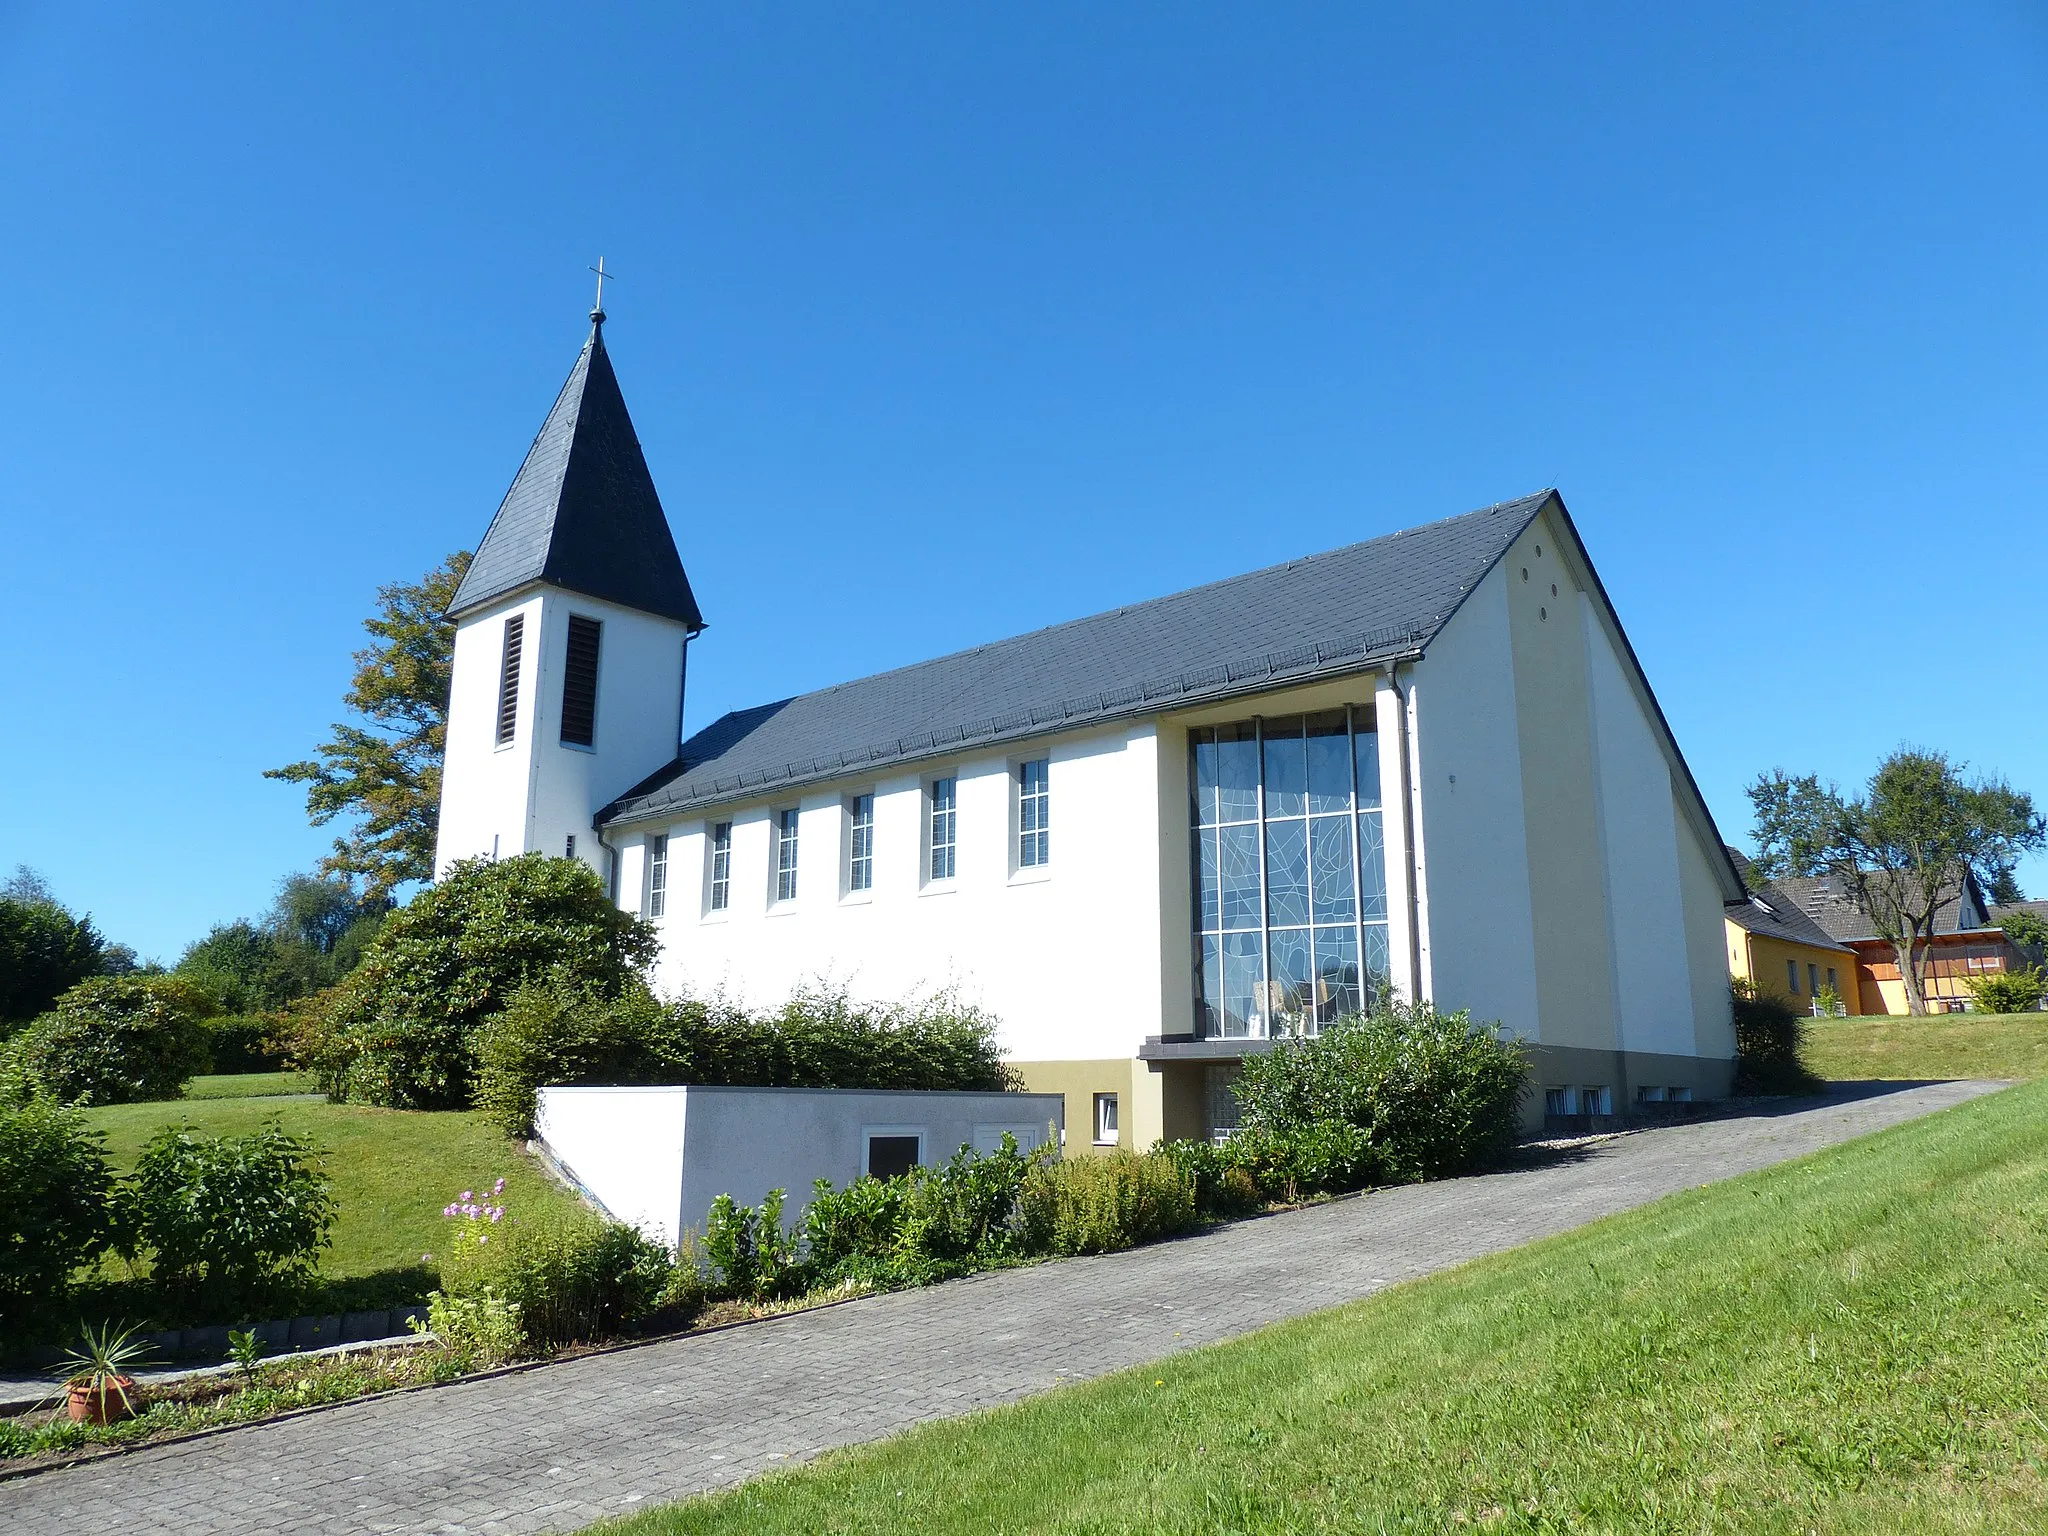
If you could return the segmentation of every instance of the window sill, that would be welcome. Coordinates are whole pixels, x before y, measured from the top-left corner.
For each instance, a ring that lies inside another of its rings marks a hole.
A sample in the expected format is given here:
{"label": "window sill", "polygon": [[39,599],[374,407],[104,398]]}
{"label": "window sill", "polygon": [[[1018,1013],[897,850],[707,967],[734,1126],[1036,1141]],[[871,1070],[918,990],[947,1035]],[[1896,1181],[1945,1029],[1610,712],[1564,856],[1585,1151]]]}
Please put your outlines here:
{"label": "window sill", "polygon": [[518,744],[516,736],[512,739],[496,742],[493,749],[495,753],[503,753],[513,751]]}
{"label": "window sill", "polygon": [[871,887],[860,891],[848,891],[840,896],[840,906],[856,906],[873,904],[873,891]]}
{"label": "window sill", "polygon": [[786,900],[771,902],[766,910],[765,915],[770,918],[795,916],[798,910],[798,901],[794,898]]}
{"label": "window sill", "polygon": [[1098,1138],[1092,1143],[1095,1147],[1102,1148],[1115,1148],[1120,1144],[1117,1138],[1111,1138],[1106,1140]]}
{"label": "window sill", "polygon": [[596,755],[597,750],[594,745],[587,745],[563,741],[557,743],[562,749],[590,755]]}
{"label": "window sill", "polygon": [[1016,886],[1046,883],[1052,879],[1053,871],[1049,864],[1018,868],[1009,875],[1008,884]]}
{"label": "window sill", "polygon": [[714,909],[703,912],[699,921],[706,924],[721,924],[730,920],[730,908],[725,909]]}
{"label": "window sill", "polygon": [[956,893],[958,889],[957,879],[949,881],[927,882],[921,889],[919,893],[920,897],[948,895]]}

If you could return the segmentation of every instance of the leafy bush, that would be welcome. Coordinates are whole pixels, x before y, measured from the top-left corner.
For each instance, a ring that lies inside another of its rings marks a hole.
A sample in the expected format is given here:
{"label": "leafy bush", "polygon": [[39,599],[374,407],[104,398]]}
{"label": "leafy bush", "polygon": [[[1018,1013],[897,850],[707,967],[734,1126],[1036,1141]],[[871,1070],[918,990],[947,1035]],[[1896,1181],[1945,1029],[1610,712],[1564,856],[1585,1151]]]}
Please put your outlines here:
{"label": "leafy bush", "polygon": [[478,1032],[475,1103],[511,1136],[529,1134],[539,1085],[683,1083],[714,1085],[1001,1091],[1017,1085],[1002,1059],[993,1019],[949,992],[906,1003],[859,1003],[844,989],[802,989],[774,1013],[754,1015],[721,999],[686,998],[662,1005],[637,981],[615,990],[589,988],[557,974],[527,984]]}
{"label": "leafy bush", "polygon": [[1196,1217],[1196,1185],[1171,1156],[1117,1152],[1044,1163],[1033,1168],[1024,1183],[1019,1204],[1023,1241],[1032,1251],[1068,1255],[1122,1250],[1188,1229]]}
{"label": "leafy bush", "polygon": [[317,1073],[330,1098],[405,1108],[464,1108],[470,1101],[474,1037],[527,984],[552,975],[563,986],[616,998],[640,975],[659,949],[654,927],[614,906],[598,878],[581,862],[534,853],[497,861],[482,858],[460,861],[443,880],[384,921],[356,970],[313,1007],[297,1012],[296,1056]]}
{"label": "leafy bush", "polygon": [[132,976],[91,978],[69,989],[53,1009],[7,1043],[3,1073],[11,1081],[71,1104],[98,1105],[178,1098],[191,1078],[207,1067],[207,1035],[203,1021],[211,1010],[205,994],[173,976]]}
{"label": "leafy bush", "polygon": [[274,1038],[278,1028],[277,1021],[268,1015],[221,1015],[205,1021],[211,1071],[218,1074],[240,1074],[273,1071],[287,1064],[284,1049]]}
{"label": "leafy bush", "polygon": [[703,1251],[723,1295],[755,1300],[789,1295],[802,1289],[806,1273],[799,1263],[794,1235],[782,1225],[784,1190],[771,1190],[758,1208],[739,1205],[729,1193],[716,1196],[708,1212]]}
{"label": "leafy bush", "polygon": [[1731,1000],[1737,1050],[1734,1092],[1746,1095],[1778,1095],[1811,1092],[1821,1083],[1805,1066],[1800,1056],[1807,1028],[1806,1017],[1785,1000],[1741,977],[1731,982]]}
{"label": "leafy bush", "polygon": [[458,1300],[498,1299],[513,1308],[526,1349],[536,1353],[613,1334],[647,1317],[660,1304],[672,1267],[667,1251],[629,1226],[583,1211],[544,1220],[522,1220],[494,1202],[502,1198],[502,1179],[481,1201],[469,1191],[443,1211],[458,1224],[442,1266],[444,1293]]}
{"label": "leafy bush", "polygon": [[1364,1016],[1336,1022],[1315,1036],[1279,1044],[1270,1053],[1246,1058],[1236,1091],[1245,1127],[1288,1146],[1288,1155],[1305,1158],[1296,1171],[1327,1188],[1323,1181],[1357,1149],[1334,1131],[1311,1143],[1298,1139],[1311,1126],[1344,1125],[1363,1131],[1371,1156],[1357,1158],[1353,1177],[1408,1181],[1462,1173],[1485,1165],[1509,1150],[1519,1134],[1518,1106],[1527,1086],[1528,1064],[1519,1042],[1504,1037],[1497,1025],[1474,1025],[1466,1011],[1443,1015],[1429,1004],[1393,1003]]}
{"label": "leafy bush", "polygon": [[520,1307],[486,1286],[474,1295],[450,1295],[437,1289],[428,1295],[428,1316],[423,1322],[416,1317],[410,1322],[414,1333],[432,1333],[442,1350],[459,1362],[463,1370],[488,1369],[517,1358],[523,1351],[525,1339]]}
{"label": "leafy bush", "polygon": [[36,1323],[50,1321],[62,1307],[73,1272],[96,1259],[110,1238],[107,1200],[112,1182],[99,1132],[88,1131],[82,1117],[43,1098],[15,1107],[0,1105],[0,1341],[19,1342]]}
{"label": "leafy bush", "polygon": [[2010,1014],[2037,1010],[2048,993],[2048,977],[2036,966],[2016,970],[1984,974],[1970,979],[1967,984],[1978,1009],[1989,1013]]}
{"label": "leafy bush", "polygon": [[146,1144],[136,1168],[115,1195],[122,1246],[132,1254],[149,1253],[156,1284],[169,1296],[212,1309],[279,1301],[312,1272],[319,1249],[327,1245],[337,1206],[326,1181],[308,1162],[314,1155],[308,1141],[285,1132],[275,1120],[245,1136],[205,1136],[185,1127],[165,1127]]}
{"label": "leafy bush", "polygon": [[1239,1216],[1257,1210],[1267,1198],[1252,1171],[1242,1161],[1241,1136],[1234,1136],[1221,1143],[1204,1140],[1180,1140],[1161,1143],[1152,1154],[1171,1160],[1193,1189],[1196,1208],[1201,1215],[1215,1217]]}
{"label": "leafy bush", "polygon": [[0,1036],[47,1011],[64,992],[100,971],[107,946],[88,918],[74,918],[54,901],[0,894]]}

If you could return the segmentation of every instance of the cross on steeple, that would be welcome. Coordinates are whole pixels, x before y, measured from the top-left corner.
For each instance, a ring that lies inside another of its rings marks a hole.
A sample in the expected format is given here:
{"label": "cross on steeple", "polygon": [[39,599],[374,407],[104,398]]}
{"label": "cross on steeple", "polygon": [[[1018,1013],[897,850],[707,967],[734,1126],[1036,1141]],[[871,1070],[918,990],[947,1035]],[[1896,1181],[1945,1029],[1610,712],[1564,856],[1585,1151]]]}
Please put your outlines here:
{"label": "cross on steeple", "polygon": [[601,255],[597,264],[587,269],[597,274],[596,297],[590,316],[593,322],[601,324],[605,317],[602,298],[604,282],[609,277],[616,281],[616,274],[607,272],[604,266],[604,259]]}

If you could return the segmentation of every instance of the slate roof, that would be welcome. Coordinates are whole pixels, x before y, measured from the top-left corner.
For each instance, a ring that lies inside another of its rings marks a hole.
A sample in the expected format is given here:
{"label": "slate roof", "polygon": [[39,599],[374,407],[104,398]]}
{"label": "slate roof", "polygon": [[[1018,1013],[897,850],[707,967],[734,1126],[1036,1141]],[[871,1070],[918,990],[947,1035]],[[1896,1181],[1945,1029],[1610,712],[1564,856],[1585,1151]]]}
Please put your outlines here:
{"label": "slate roof", "polygon": [[1420,654],[1516,537],[1557,495],[1546,492],[837,686],[726,715],[684,742],[678,759],[599,813],[603,824],[687,812],[770,789],[795,787],[859,771],[1356,671],[1389,658]]}
{"label": "slate roof", "polygon": [[544,582],[686,624],[693,634],[704,625],[603,342],[601,315],[593,315],[592,331],[493,520],[448,611],[454,618],[532,583]]}
{"label": "slate roof", "polygon": [[1751,861],[1731,846],[1727,851],[1750,891],[1750,899],[1724,905],[1727,920],[1752,933],[1819,948],[1854,954],[1853,950],[1830,935],[1790,895],[1756,876]]}
{"label": "slate roof", "polygon": [[[1872,920],[1845,890],[1841,878],[1830,876],[1814,877],[1786,877],[1776,882],[1774,888],[1784,894],[1833,939],[1844,941],[1871,941],[1879,938]],[[1933,930],[1936,935],[1983,931],[1984,923],[1964,924],[1964,916],[1982,916],[1983,908],[1974,877],[1969,878],[1969,894],[1973,911],[1965,913],[1962,897],[1951,898],[1936,909]]]}

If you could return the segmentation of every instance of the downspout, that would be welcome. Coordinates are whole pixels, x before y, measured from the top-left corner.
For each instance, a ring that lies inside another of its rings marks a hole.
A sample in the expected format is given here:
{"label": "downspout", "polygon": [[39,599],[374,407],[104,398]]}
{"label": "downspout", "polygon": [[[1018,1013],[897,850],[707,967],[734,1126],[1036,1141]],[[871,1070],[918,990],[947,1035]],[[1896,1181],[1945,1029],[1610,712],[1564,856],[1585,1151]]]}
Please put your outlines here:
{"label": "downspout", "polygon": [[1403,691],[1399,678],[1400,658],[1389,659],[1385,666],[1387,680],[1397,707],[1390,712],[1394,722],[1399,781],[1392,789],[1397,796],[1402,822],[1399,899],[1404,917],[1405,961],[1411,1004],[1422,1001],[1424,993],[1418,918],[1416,867],[1418,832],[1411,763],[1408,695]]}
{"label": "downspout", "polygon": [[606,855],[606,881],[608,897],[615,907],[619,905],[620,889],[620,851],[607,842],[604,828],[594,815],[591,826],[597,842]]}

